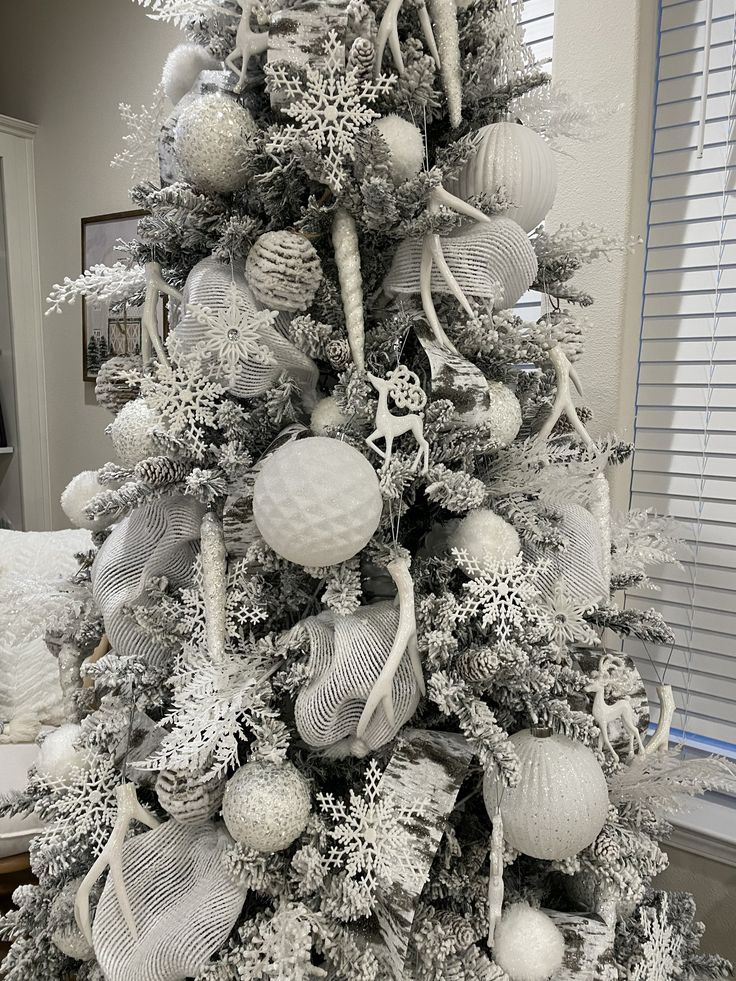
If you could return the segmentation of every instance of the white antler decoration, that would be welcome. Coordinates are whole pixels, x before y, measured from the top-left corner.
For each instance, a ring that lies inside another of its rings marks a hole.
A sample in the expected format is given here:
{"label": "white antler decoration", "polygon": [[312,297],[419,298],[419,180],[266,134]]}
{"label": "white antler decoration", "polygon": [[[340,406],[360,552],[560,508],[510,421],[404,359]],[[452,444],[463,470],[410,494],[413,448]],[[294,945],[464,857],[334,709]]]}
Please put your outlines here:
{"label": "white antler decoration", "polygon": [[[405,0],[389,0],[381,20],[375,42],[375,53],[374,70],[376,77],[380,74],[386,46],[388,43],[395,66],[400,75],[404,74],[405,70],[398,33],[398,16]],[[417,5],[420,23],[425,40],[437,67],[440,68],[440,58],[425,0],[419,0]]]}
{"label": "white antler decoration", "polygon": [[117,816],[109,838],[101,853],[81,883],[77,891],[75,901],[75,915],[78,926],[91,946],[93,941],[89,907],[89,901],[92,888],[108,867],[121,911],[133,939],[137,942],[138,933],[123,879],[122,858],[123,848],[128,831],[133,820],[137,820],[152,830],[159,825],[158,819],[138,802],[135,785],[127,782],[116,787],[117,807]]}
{"label": "white antler decoration", "polygon": [[379,705],[383,707],[389,726],[395,726],[395,715],[393,703],[393,681],[404,655],[408,652],[420,692],[425,695],[425,687],[422,666],[417,647],[417,641],[413,583],[407,562],[402,558],[396,558],[388,564],[387,569],[398,589],[399,621],[397,632],[386,662],[371,691],[359,721],[356,735],[358,739],[363,739],[372,718]]}
{"label": "white antler decoration", "polygon": [[650,754],[657,752],[666,752],[669,746],[670,732],[675,710],[674,694],[670,684],[656,686],[660,702],[659,717],[656,729],[653,735],[646,744],[645,753]]}
{"label": "white antler decoration", "polygon": [[582,395],[582,387],[576,371],[559,345],[555,345],[549,352],[548,357],[555,371],[556,387],[556,396],[549,416],[541,430],[539,435],[544,438],[548,438],[557,422],[564,414],[575,431],[588,446],[593,446],[593,441],[580,420],[572,399],[571,380],[578,394]]}
{"label": "white antler decoration", "polygon": [[627,696],[609,705],[605,700],[605,685],[611,674],[612,670],[624,668],[626,664],[621,657],[606,655],[601,660],[599,670],[586,687],[585,692],[595,693],[594,703],[591,713],[599,728],[599,749],[605,748],[618,761],[618,756],[609,739],[608,725],[619,718],[628,736],[628,756],[634,755],[634,739],[640,751],[644,753],[644,747],[636,723],[631,699]]}
{"label": "white antler decoration", "polygon": [[163,293],[181,302],[183,295],[164,280],[160,263],[152,261],[145,264],[146,284],[142,321],[144,331],[141,339],[143,360],[144,364],[150,359],[150,347],[154,349],[159,360],[163,364],[168,365],[168,360],[158,331],[158,310],[159,294]]}
{"label": "white antler decoration", "polygon": [[[225,59],[225,65],[229,69],[240,76],[234,91],[239,94],[243,90],[248,66],[251,57],[267,51],[269,37],[268,32],[254,32],[251,28],[251,15],[256,4],[255,0],[243,0],[240,4],[242,13],[236,35],[235,47]],[[238,60],[242,61],[240,67],[235,64]]]}

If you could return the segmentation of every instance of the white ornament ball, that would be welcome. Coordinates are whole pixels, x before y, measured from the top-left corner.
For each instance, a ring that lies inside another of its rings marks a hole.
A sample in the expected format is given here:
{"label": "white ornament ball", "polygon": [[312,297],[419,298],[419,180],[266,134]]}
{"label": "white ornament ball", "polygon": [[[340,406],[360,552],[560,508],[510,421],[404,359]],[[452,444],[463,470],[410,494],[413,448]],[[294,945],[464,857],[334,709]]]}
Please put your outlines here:
{"label": "white ornament ball", "polygon": [[58,926],[51,934],[52,943],[65,955],[79,961],[88,961],[94,959],[94,951],[75,922],[73,910],[73,902],[79,887],[83,881],[80,877],[67,883],[51,904],[51,914],[53,919],[67,921],[62,925]]}
{"label": "white ornament ball", "polygon": [[207,193],[228,194],[243,187],[247,179],[246,168],[252,152],[253,138],[259,130],[249,111],[231,97],[220,93],[210,93],[197,98],[182,110],[175,128],[175,153],[182,175],[196,188]]}
{"label": "white ornament ball", "polygon": [[291,312],[306,310],[312,303],[323,277],[321,262],[316,249],[304,235],[287,230],[266,232],[256,240],[246,259],[245,273],[248,284],[258,300],[271,309]]}
{"label": "white ornament ball", "polygon": [[461,520],[448,537],[448,547],[465,550],[470,558],[475,560],[490,571],[499,565],[510,561],[519,554],[521,547],[519,536],[514,527],[490,509],[479,509],[471,512]]}
{"label": "white ornament ball", "polygon": [[500,968],[507,973],[511,981],[546,981],[558,971],[563,962],[565,947],[563,934],[548,915],[523,903],[518,903],[505,910],[495,929],[493,945],[493,959]]}
{"label": "white ornament ball", "polygon": [[514,440],[520,431],[522,423],[522,415],[521,406],[515,394],[505,385],[501,382],[488,382],[490,405],[482,420],[484,425],[490,425],[489,437],[497,448],[509,446]]}
{"label": "white ornament ball", "polygon": [[60,498],[60,503],[64,513],[71,523],[77,527],[95,531],[104,529],[114,522],[115,516],[109,516],[92,519],[88,518],[84,510],[94,496],[106,489],[98,480],[97,471],[83,471],[75,476],[67,485]]}
{"label": "white ornament ball", "polygon": [[329,566],[352,558],[370,541],[380,522],[382,503],[379,482],[373,467],[360,452],[341,440],[324,437],[311,437],[287,443],[267,458],[255,482],[253,504],[254,519],[262,537],[277,554],[299,565],[310,567]]}
{"label": "white ornament ball", "polygon": [[161,420],[157,413],[147,405],[144,399],[138,398],[124,405],[106,431],[110,437],[117,455],[124,465],[132,467],[148,457],[160,455],[161,450],[153,434],[154,430],[161,427]]}
{"label": "white ornament ball", "polygon": [[509,122],[499,122],[483,127],[477,134],[478,142],[457,180],[448,183],[448,188],[465,200],[485,192],[495,192],[501,185],[505,190],[511,205],[504,215],[514,220],[527,232],[533,230],[546,216],[553,204],[557,188],[557,168],[554,154],[544,139],[528,127]]}
{"label": "white ornament ball", "polygon": [[35,765],[38,772],[44,776],[53,779],[64,780],[68,778],[74,770],[85,769],[88,765],[87,755],[84,750],[77,745],[81,734],[81,728],[78,724],[66,723],[50,732],[44,739],[40,748],[40,752]]}
{"label": "white ornament ball", "polygon": [[417,175],[423,167],[425,158],[425,147],[422,133],[416,125],[395,114],[390,114],[381,118],[374,124],[389,148],[391,165],[391,177],[397,185]]}
{"label": "white ornament ball", "polygon": [[346,425],[347,421],[340,408],[334,396],[329,396],[320,400],[316,405],[311,414],[310,421],[310,426],[313,433],[318,436],[327,435],[327,431],[328,427],[338,428]]}
{"label": "white ornament ball", "polygon": [[606,780],[595,754],[583,744],[561,735],[553,735],[549,729],[521,730],[510,738],[520,762],[520,781],[514,788],[500,786],[495,767],[487,771],[483,786],[484,798],[489,815],[493,816],[500,802],[505,839],[512,848],[532,857],[549,860],[560,860],[574,856],[593,842],[601,830],[607,817],[609,802]]}
{"label": "white ornament ball", "polygon": [[236,842],[261,852],[270,853],[286,849],[299,837],[306,827],[311,813],[311,802],[308,784],[291,762],[277,763],[262,761],[254,761],[244,765],[230,778],[224,794],[222,810],[225,825]]}
{"label": "white ornament ball", "polygon": [[200,72],[204,70],[218,68],[220,64],[204,47],[191,43],[185,43],[177,46],[169,54],[164,65],[162,75],[162,86],[167,97],[176,105],[192,88]]}

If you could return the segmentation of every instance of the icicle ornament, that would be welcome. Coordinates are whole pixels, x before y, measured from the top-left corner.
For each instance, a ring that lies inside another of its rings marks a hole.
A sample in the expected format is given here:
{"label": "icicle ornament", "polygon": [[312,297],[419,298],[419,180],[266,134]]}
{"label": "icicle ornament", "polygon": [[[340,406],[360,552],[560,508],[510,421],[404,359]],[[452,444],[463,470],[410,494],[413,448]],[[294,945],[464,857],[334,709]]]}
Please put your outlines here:
{"label": "icicle ornament", "polygon": [[337,207],[332,226],[332,239],[340,286],[347,335],[353,362],[357,370],[362,372],[365,368],[364,349],[365,336],[363,302],[363,288],[358,235],[355,220],[345,208]]}

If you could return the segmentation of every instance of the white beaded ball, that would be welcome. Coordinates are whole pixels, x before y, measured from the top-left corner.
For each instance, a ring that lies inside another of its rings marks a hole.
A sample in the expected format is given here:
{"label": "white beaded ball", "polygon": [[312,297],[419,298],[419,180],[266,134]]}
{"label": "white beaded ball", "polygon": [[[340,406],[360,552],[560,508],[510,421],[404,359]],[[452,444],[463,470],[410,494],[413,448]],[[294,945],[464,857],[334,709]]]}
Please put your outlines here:
{"label": "white beaded ball", "polygon": [[422,133],[416,125],[395,114],[390,114],[381,118],[374,124],[389,148],[390,154],[391,177],[397,185],[417,175],[423,167],[425,156],[425,147]]}
{"label": "white beaded ball", "polygon": [[449,547],[467,551],[469,557],[490,570],[499,565],[508,562],[518,555],[521,549],[520,539],[514,527],[490,509],[479,509],[471,512],[459,522],[448,538]]}
{"label": "white beaded ball", "polygon": [[595,754],[583,744],[561,735],[552,735],[549,729],[521,730],[510,738],[520,762],[520,781],[514,788],[504,787],[500,782],[495,767],[486,772],[483,788],[484,798],[489,815],[493,815],[500,804],[505,839],[512,848],[532,857],[549,860],[560,860],[574,856],[593,842],[601,830],[607,817],[609,800],[605,777]]}
{"label": "white beaded ball", "polygon": [[75,896],[82,881],[80,877],[67,883],[51,904],[51,914],[54,921],[65,920],[63,924],[56,927],[51,935],[51,939],[55,946],[65,955],[79,961],[88,961],[94,958],[94,951],[80,930],[74,919],[73,906]]}
{"label": "white beaded ball", "polygon": [[319,400],[311,413],[310,422],[310,426],[313,433],[318,436],[326,435],[328,427],[337,428],[345,425],[347,421],[333,395]]}
{"label": "white beaded ball", "polygon": [[503,186],[512,205],[504,215],[514,220],[527,232],[535,228],[544,218],[553,205],[557,187],[557,168],[554,154],[544,139],[528,127],[509,122],[497,122],[482,128],[477,134],[478,142],[457,180],[448,183],[448,188],[466,200],[485,191],[492,192]]}
{"label": "white beaded ball", "polygon": [[493,942],[493,960],[509,977],[511,981],[545,981],[557,973],[563,962],[565,947],[563,934],[547,914],[524,903],[518,903],[506,909],[496,927]]}
{"label": "white beaded ball", "polygon": [[271,309],[290,312],[309,309],[322,280],[323,273],[320,259],[316,249],[304,235],[287,230],[266,232],[256,240],[246,259],[245,273],[248,284],[258,300]]}
{"label": "white beaded ball", "polygon": [[507,386],[500,382],[489,382],[488,386],[490,402],[487,412],[483,418],[484,425],[491,425],[489,436],[496,447],[505,447],[511,444],[518,434],[522,424],[522,413],[519,401],[515,395]]}
{"label": "white beaded ball", "polygon": [[249,111],[229,96],[217,92],[198,97],[181,111],[174,133],[176,157],[183,176],[195,187],[205,192],[219,194],[228,194],[243,187],[247,179],[246,167],[251,156],[254,137],[258,128]]}
{"label": "white beaded ball", "polygon": [[79,748],[77,744],[81,733],[81,728],[78,724],[68,723],[60,726],[49,733],[43,740],[35,766],[38,772],[47,778],[63,780],[67,779],[74,770],[85,769],[88,764],[87,757],[83,749]]}
{"label": "white beaded ball", "polygon": [[308,784],[291,762],[276,763],[265,761],[254,761],[244,765],[230,778],[224,794],[222,810],[225,825],[236,842],[261,852],[270,853],[286,849],[299,837],[306,827],[311,813],[311,802]]}
{"label": "white beaded ball", "polygon": [[67,485],[60,498],[60,503],[64,513],[71,523],[77,527],[95,531],[104,529],[115,521],[115,516],[108,516],[91,519],[86,516],[85,509],[93,497],[107,488],[99,483],[97,471],[83,471],[75,476]]}
{"label": "white beaded ball", "polygon": [[121,462],[130,468],[148,457],[160,454],[160,448],[153,435],[154,429],[161,426],[161,420],[157,413],[147,405],[144,399],[138,398],[124,405],[113,421],[106,429]]}
{"label": "white beaded ball", "polygon": [[267,458],[255,482],[253,504],[254,519],[262,537],[277,554],[299,565],[310,567],[328,566],[345,561],[355,555],[370,541],[380,522],[382,503],[379,482],[373,467],[360,452],[341,440],[324,437],[312,437],[287,443]]}
{"label": "white beaded ball", "polygon": [[202,46],[191,43],[183,43],[174,48],[167,57],[162,72],[162,86],[167,97],[176,105],[191,89],[201,71],[218,67],[220,63]]}

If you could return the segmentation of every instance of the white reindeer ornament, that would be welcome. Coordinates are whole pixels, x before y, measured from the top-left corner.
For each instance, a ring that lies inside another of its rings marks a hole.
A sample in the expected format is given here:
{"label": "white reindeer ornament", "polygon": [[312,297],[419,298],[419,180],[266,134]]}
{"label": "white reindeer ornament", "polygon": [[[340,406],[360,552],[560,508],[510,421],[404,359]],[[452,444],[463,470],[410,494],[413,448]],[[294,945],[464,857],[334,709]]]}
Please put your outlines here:
{"label": "white reindeer ornament", "polygon": [[612,655],[605,655],[600,662],[600,667],[584,690],[595,695],[591,713],[600,730],[599,749],[605,749],[618,761],[618,754],[611,743],[608,728],[611,722],[620,720],[628,737],[628,755],[631,756],[635,753],[634,746],[635,739],[640,752],[644,753],[644,746],[637,726],[631,699],[627,696],[609,704],[605,702],[605,686],[612,678],[612,672],[626,668],[623,658]]}
{"label": "white reindeer ornament", "polygon": [[[410,431],[418,444],[418,450],[411,469],[416,470],[423,457],[422,473],[427,473],[429,462],[429,446],[424,437],[423,419],[420,413],[426,405],[427,397],[420,385],[417,375],[404,365],[400,365],[383,379],[367,372],[367,377],[371,384],[380,393],[375,420],[375,429],[366,439],[366,443],[384,459],[384,467],[388,466],[391,459],[394,439]],[[394,415],[388,406],[389,395],[397,407],[413,410],[409,414],[401,416]],[[376,444],[376,439],[384,439],[386,448],[382,451]]]}

